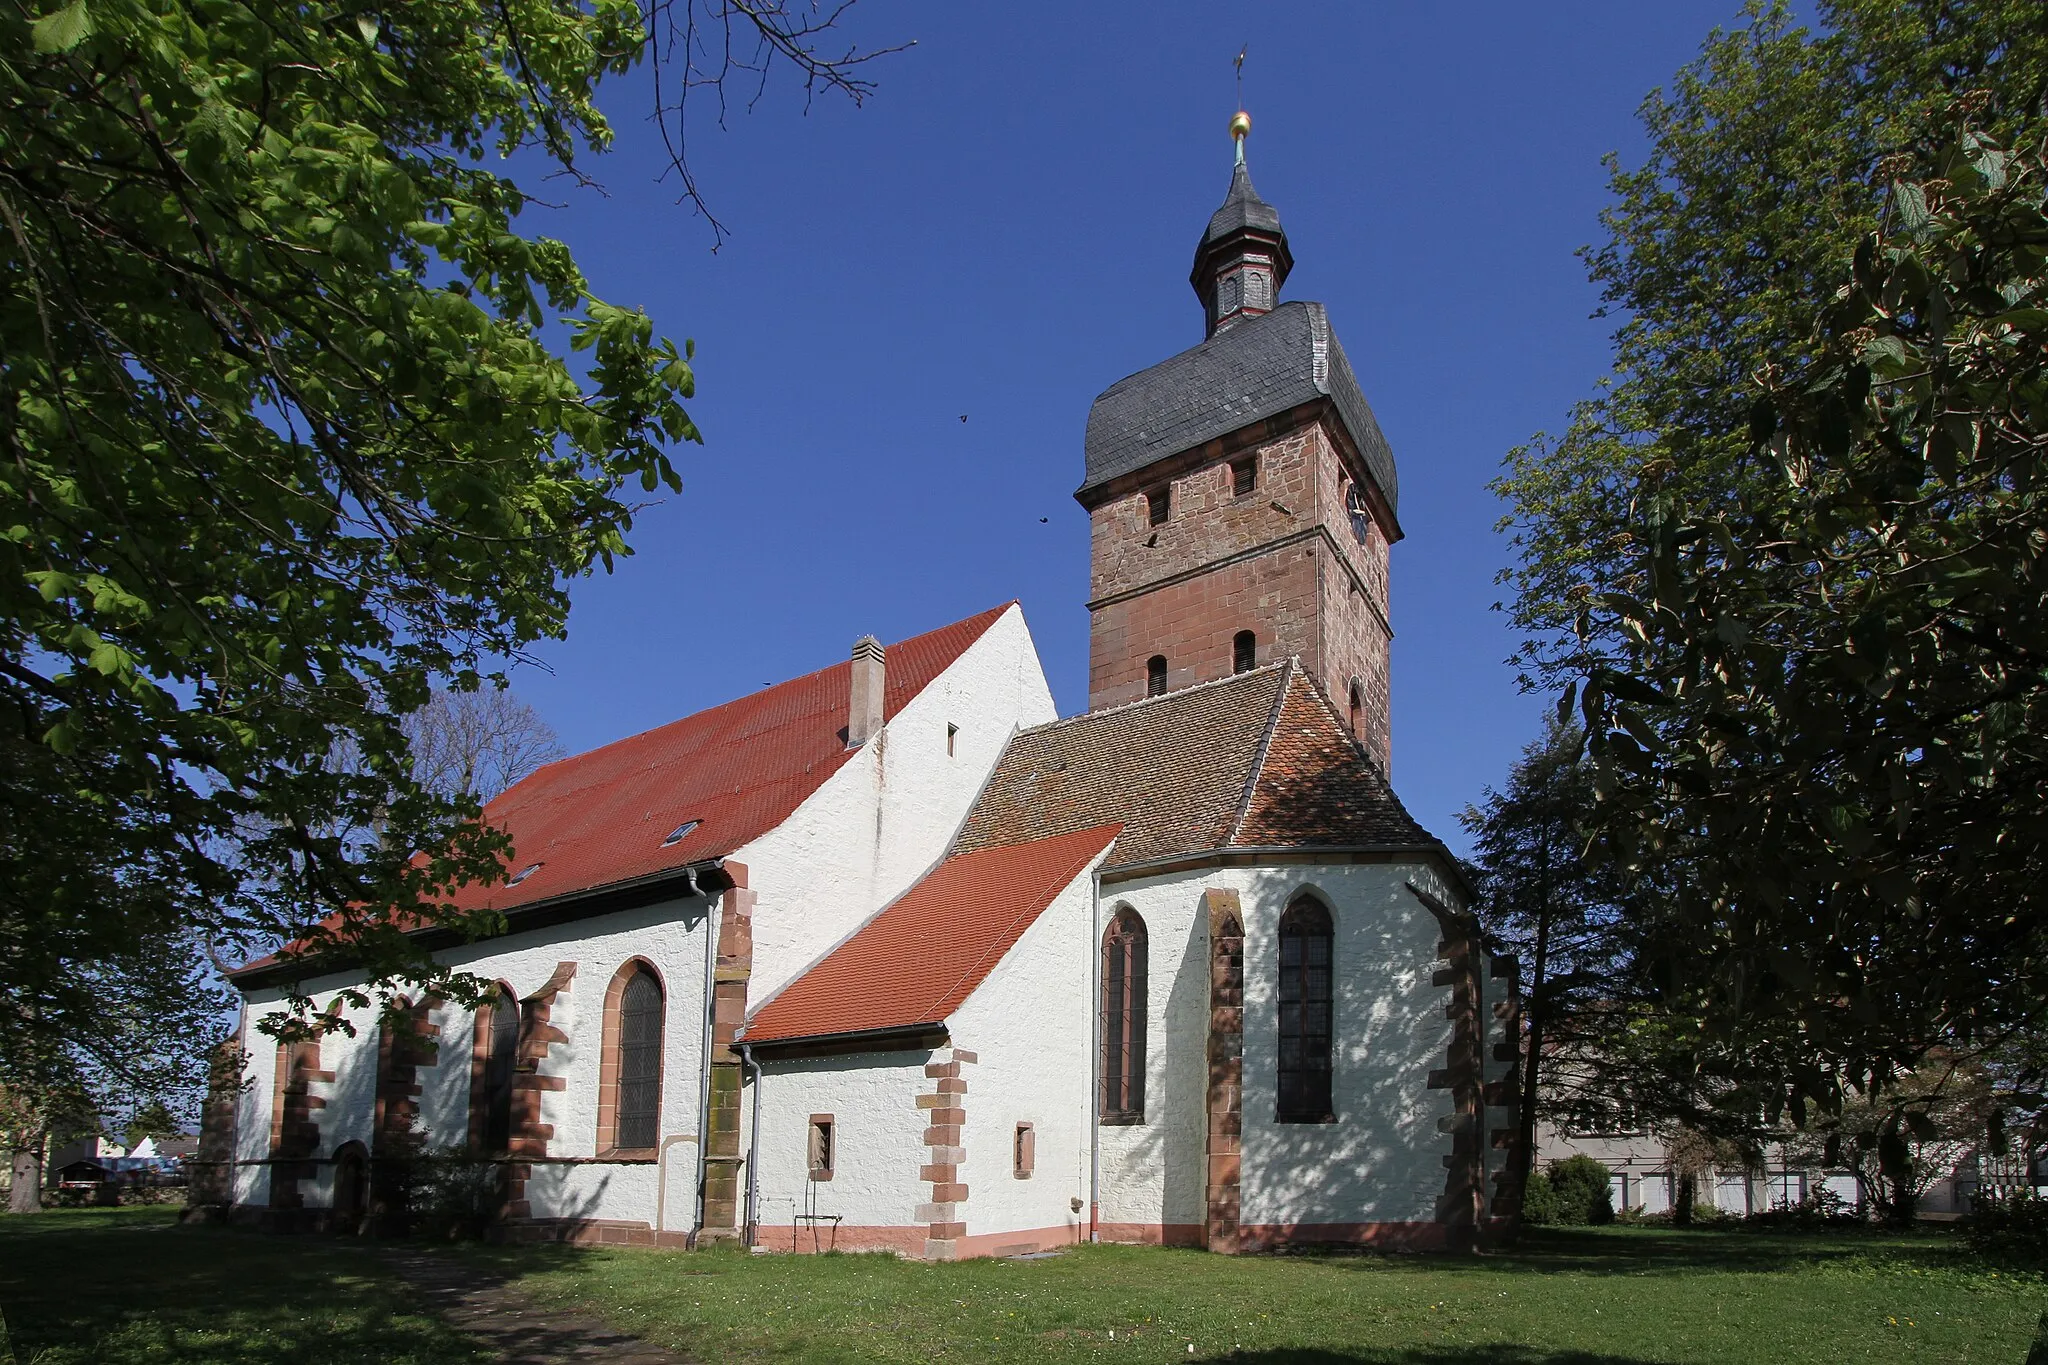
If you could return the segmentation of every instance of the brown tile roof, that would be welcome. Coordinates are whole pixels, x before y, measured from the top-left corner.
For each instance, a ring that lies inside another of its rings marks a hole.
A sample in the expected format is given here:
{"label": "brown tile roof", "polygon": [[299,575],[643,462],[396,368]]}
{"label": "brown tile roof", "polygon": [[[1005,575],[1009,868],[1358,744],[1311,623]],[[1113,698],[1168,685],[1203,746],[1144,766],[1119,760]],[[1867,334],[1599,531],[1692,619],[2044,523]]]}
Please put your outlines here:
{"label": "brown tile roof", "polygon": [[956,847],[965,851],[1021,842],[1111,822],[1124,825],[1113,859],[1124,864],[1217,847],[1227,843],[1288,671],[1283,664],[1024,731],[1015,736],[964,826]]}
{"label": "brown tile roof", "polygon": [[1412,819],[1303,670],[1286,662],[1158,697],[1024,731],[1014,739],[965,824],[955,848],[963,852],[998,847],[1110,822],[1124,825],[1108,866],[1120,867],[1230,847],[1325,846],[1434,849],[1439,842]]}
{"label": "brown tile roof", "polygon": [[1057,895],[1079,877],[1118,835],[1115,825],[1079,830],[1048,839],[952,856],[760,1008],[748,1022],[740,1040],[753,1044],[943,1023],[983,981]]}
{"label": "brown tile roof", "polygon": [[1293,669],[1249,804],[1230,841],[1234,846],[1361,846],[1432,847],[1438,842],[1408,814],[1376,765],[1366,760],[1327,700],[1300,669]]}

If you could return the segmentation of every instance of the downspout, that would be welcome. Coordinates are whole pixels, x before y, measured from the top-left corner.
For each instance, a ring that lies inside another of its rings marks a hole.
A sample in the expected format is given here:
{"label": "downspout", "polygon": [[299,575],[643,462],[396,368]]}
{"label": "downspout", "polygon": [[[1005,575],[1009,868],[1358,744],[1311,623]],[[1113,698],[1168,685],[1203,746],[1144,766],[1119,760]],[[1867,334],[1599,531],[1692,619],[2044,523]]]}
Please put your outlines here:
{"label": "downspout", "polygon": [[746,1168],[744,1242],[750,1249],[755,1245],[757,1233],[758,1185],[757,1175],[762,1085],[762,1071],[748,1043],[738,1043],[736,1047],[746,1068],[753,1073],[754,1085],[750,1140]]}
{"label": "downspout", "polygon": [[1091,1025],[1091,1083],[1087,1096],[1090,1142],[1089,1207],[1089,1242],[1099,1242],[1100,1128],[1101,1063],[1102,1055],[1101,985],[1099,979],[1102,958],[1100,913],[1101,905],[1099,864],[1091,877],[1093,892],[1091,914],[1093,929],[1089,951],[1089,992],[1088,1009]]}
{"label": "downspout", "polygon": [[697,1173],[693,1223],[688,1240],[689,1247],[695,1250],[704,1225],[709,1169],[708,1138],[710,1128],[711,1060],[714,1036],[716,943],[720,907],[725,903],[723,895],[706,907],[703,989],[703,1024],[700,1051],[700,1090]]}

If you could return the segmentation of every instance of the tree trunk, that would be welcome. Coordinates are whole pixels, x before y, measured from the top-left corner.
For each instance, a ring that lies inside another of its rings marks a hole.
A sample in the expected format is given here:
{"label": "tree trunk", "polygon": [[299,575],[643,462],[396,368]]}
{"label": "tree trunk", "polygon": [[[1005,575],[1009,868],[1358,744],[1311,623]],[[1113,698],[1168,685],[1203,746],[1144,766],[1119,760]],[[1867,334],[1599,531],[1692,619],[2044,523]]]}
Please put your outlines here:
{"label": "tree trunk", "polygon": [[1694,1174],[1686,1173],[1678,1176],[1675,1182],[1675,1195],[1673,1207],[1673,1222],[1675,1226],[1685,1227],[1693,1225],[1695,1204],[1697,1199],[1697,1182]]}
{"label": "tree trunk", "polygon": [[12,1154],[11,1168],[12,1184],[9,1203],[9,1213],[38,1213],[41,1208],[42,1165],[40,1151],[28,1148],[16,1148]]}
{"label": "tree trunk", "polygon": [[1540,1055],[1543,1038],[1542,996],[1546,975],[1551,912],[1548,872],[1549,848],[1547,838],[1541,849],[1539,878],[1537,932],[1530,988],[1523,1005],[1528,1018],[1519,1121],[1520,1133],[1515,1152],[1515,1189],[1526,1191],[1533,1168],[1535,1151]]}

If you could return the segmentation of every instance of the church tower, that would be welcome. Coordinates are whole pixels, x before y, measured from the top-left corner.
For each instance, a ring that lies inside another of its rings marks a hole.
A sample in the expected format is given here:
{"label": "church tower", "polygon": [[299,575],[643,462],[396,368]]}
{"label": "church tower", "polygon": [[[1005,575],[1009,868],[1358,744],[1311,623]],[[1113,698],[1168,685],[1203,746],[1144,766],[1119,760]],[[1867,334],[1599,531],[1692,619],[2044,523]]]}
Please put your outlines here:
{"label": "church tower", "polygon": [[1230,122],[1237,153],[1228,193],[1199,241],[1190,278],[1204,310],[1208,338],[1197,346],[1114,385],[1096,399],[1087,422],[1085,481],[1076,494],[1092,522],[1090,709],[1101,709],[1296,656],[1384,771],[1389,757],[1389,661],[1388,548],[1399,537],[1394,460],[1320,303],[1276,301],[1294,261],[1278,213],[1252,187],[1243,152],[1250,119],[1242,111]]}

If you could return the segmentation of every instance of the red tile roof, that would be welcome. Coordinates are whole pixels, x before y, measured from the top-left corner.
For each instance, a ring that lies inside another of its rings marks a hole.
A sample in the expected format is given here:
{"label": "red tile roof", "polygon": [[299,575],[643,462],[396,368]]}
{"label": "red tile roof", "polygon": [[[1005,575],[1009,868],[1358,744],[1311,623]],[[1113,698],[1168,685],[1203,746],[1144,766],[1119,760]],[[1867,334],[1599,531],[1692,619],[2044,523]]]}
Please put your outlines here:
{"label": "red tile roof", "polygon": [[[842,662],[577,756],[547,764],[484,806],[483,819],[513,836],[509,873],[540,865],[516,886],[467,886],[450,898],[461,907],[505,910],[645,878],[733,852],[780,824],[852,755],[844,743],[850,700],[850,660]],[[892,718],[1016,604],[1009,603],[886,648],[885,720]],[[690,820],[698,825],[674,845],[663,845],[668,834]],[[275,962],[266,956],[239,970],[250,973]]]}
{"label": "red tile roof", "polygon": [[758,1043],[942,1023],[966,1000],[1050,903],[1111,845],[1120,827],[1110,824],[1031,842],[958,855],[941,864],[763,1006],[747,1024],[740,1041]]}
{"label": "red tile roof", "polygon": [[[540,868],[515,888],[467,888],[457,902],[506,908],[647,876],[734,851],[780,824],[851,756],[844,738],[850,700],[850,661],[842,662],[572,758],[547,765],[487,804],[483,819],[514,837],[513,872],[538,862]],[[885,720],[894,716],[989,629],[1012,604],[1007,604],[886,648]],[[675,845],[662,845],[670,832],[691,819],[701,823]]]}

